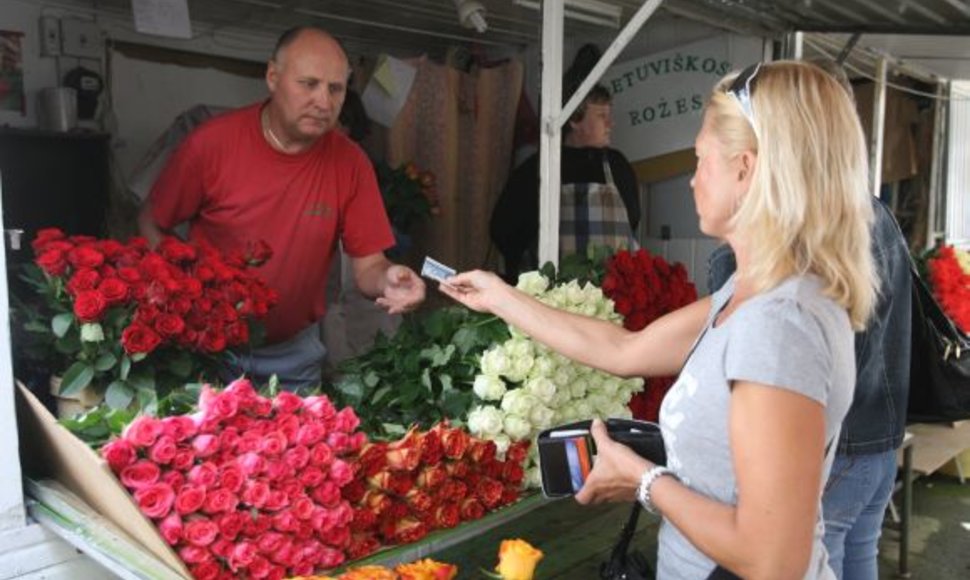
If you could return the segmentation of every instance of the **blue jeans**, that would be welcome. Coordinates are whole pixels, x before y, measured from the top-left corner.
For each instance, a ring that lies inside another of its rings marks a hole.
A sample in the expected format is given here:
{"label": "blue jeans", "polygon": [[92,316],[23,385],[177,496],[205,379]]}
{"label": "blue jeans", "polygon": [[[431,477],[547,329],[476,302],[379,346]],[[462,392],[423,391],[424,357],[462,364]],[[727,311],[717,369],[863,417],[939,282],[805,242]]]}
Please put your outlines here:
{"label": "blue jeans", "polygon": [[281,389],[299,393],[320,386],[322,377],[322,364],[327,352],[319,337],[319,325],[313,324],[290,339],[283,342],[261,347],[248,352],[231,352],[227,363],[222,370],[223,379],[228,382],[244,374],[251,379],[258,388],[265,384],[273,374],[277,376]]}
{"label": "blue jeans", "polygon": [[885,511],[892,494],[897,468],[895,449],[884,452],[861,455],[837,455],[823,495],[823,516],[825,524],[824,544],[829,554],[830,566],[840,580],[878,580],[877,560],[879,539]]}

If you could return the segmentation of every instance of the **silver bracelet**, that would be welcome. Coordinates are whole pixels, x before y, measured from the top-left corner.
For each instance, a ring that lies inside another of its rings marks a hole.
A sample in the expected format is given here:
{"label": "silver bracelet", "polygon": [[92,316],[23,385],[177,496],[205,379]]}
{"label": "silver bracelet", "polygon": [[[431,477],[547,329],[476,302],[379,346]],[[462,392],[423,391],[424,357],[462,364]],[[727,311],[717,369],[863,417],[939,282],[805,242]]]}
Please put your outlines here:
{"label": "silver bracelet", "polygon": [[637,491],[637,499],[644,509],[653,514],[658,514],[659,512],[656,507],[652,502],[650,490],[654,482],[661,476],[668,475],[680,481],[675,473],[667,467],[658,465],[644,472],[641,478]]}

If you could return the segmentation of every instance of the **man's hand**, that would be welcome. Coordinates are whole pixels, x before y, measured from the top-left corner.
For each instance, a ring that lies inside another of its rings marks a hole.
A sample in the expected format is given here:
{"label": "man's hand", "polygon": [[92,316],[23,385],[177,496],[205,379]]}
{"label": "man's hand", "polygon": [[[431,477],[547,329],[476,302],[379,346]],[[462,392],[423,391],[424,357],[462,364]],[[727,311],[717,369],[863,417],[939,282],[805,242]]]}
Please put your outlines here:
{"label": "man's hand", "polygon": [[383,295],[376,299],[377,304],[387,309],[390,314],[404,313],[414,309],[424,300],[426,290],[424,281],[412,270],[405,266],[394,264],[386,269],[384,277]]}

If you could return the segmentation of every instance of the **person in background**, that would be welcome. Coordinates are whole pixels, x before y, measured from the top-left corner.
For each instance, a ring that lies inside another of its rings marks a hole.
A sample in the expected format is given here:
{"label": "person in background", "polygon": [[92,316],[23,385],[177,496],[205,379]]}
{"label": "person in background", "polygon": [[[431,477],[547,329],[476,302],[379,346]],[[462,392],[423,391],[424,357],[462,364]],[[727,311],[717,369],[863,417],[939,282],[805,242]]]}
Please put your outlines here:
{"label": "person in background", "polygon": [[[890,210],[876,196],[869,196],[875,217],[871,235],[871,251],[879,279],[879,297],[875,311],[866,329],[855,336],[856,380],[854,399],[842,427],[832,471],[823,493],[823,514],[825,522],[825,541],[830,564],[838,578],[848,580],[876,580],[878,576],[878,543],[885,513],[893,491],[897,469],[896,453],[904,436],[909,385],[912,286],[908,244]],[[709,261],[709,291],[714,292],[725,283],[736,267],[731,246],[723,245],[714,252]],[[852,86],[841,66],[831,60],[811,61],[833,76],[852,97]]]}
{"label": "person in background", "polygon": [[[563,144],[561,156],[561,198],[560,255],[585,251],[588,245],[608,245],[616,248],[633,246],[640,217],[639,191],[635,171],[622,153],[609,147],[612,125],[611,95],[602,85],[596,85],[590,92],[563,128]],[[536,269],[539,219],[539,171],[538,154],[533,154],[513,171],[492,213],[490,224],[490,236],[504,258],[506,279],[514,280],[520,272]]]}
{"label": "person in background", "polygon": [[681,373],[661,406],[660,419],[668,465],[657,467],[627,447],[609,439],[602,421],[592,424],[598,458],[576,499],[581,503],[639,500],[646,509],[662,514],[657,578],[699,580],[731,574],[746,578],[833,578],[823,540],[820,496],[831,467],[840,428],[851,402],[855,379],[853,330],[865,327],[876,301],[876,276],[869,248],[872,209],[865,190],[868,174],[864,135],[850,98],[833,78],[817,67],[800,62],[782,61],[755,65],[721,80],[710,95],[696,142],[697,167],[691,182],[702,232],[728,242],[737,256],[738,270],[718,292],[663,317],[636,333],[606,322],[555,310],[508,286],[496,275],[478,271],[452,276],[438,289],[473,309],[492,312],[525,333],[567,357],[620,376],[665,376]]}
{"label": "person in background", "polygon": [[425,297],[425,284],[410,268],[388,262],[382,251],[395,244],[371,164],[361,149],[336,128],[351,69],[341,45],[325,31],[312,27],[298,27],[282,33],[265,72],[270,98],[212,119],[191,133],[175,152],[155,184],[138,218],[141,233],[154,245],[178,223],[189,221],[189,238],[209,243],[223,251],[245,251],[259,240],[267,241],[274,254],[260,269],[260,273],[281,297],[266,321],[267,345],[249,352],[236,353],[230,373],[244,372],[261,381],[275,373],[286,388],[302,388],[319,384],[325,350],[316,324],[325,312],[327,277],[338,240],[351,257],[355,282],[361,291],[394,314],[415,308]]}

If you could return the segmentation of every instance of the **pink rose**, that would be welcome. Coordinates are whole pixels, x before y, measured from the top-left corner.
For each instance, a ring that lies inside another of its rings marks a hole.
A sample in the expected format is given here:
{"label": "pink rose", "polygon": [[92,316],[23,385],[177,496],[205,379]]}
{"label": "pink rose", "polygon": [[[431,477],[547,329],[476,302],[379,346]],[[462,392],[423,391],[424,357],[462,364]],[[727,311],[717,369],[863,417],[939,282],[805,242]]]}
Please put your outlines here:
{"label": "pink rose", "polygon": [[267,417],[271,415],[273,408],[272,401],[266,398],[258,397],[252,404],[252,413],[258,417]]}
{"label": "pink rose", "polygon": [[250,515],[238,512],[220,514],[215,520],[218,526],[221,538],[229,540],[234,540],[242,530],[245,524],[247,519],[250,519]]}
{"label": "pink rose", "polygon": [[161,465],[167,465],[172,461],[177,452],[176,444],[172,438],[166,435],[161,435],[150,448],[148,452],[148,458],[153,461]]}
{"label": "pink rose", "polygon": [[306,466],[310,460],[310,452],[308,448],[302,445],[298,445],[289,449],[284,453],[283,458],[284,463],[294,470],[299,470]]}
{"label": "pink rose", "polygon": [[315,569],[314,565],[310,563],[301,563],[295,564],[290,568],[290,573],[296,576],[307,576],[312,575]]}
{"label": "pink rose", "polygon": [[170,464],[172,468],[182,471],[186,471],[191,468],[195,460],[195,455],[193,451],[188,449],[178,449],[176,452]]}
{"label": "pink rose", "polygon": [[121,471],[120,478],[124,486],[130,489],[140,489],[145,488],[158,482],[161,472],[159,465],[147,460],[139,460],[134,463],[126,467]]}
{"label": "pink rose", "polygon": [[343,528],[348,527],[353,519],[353,510],[347,501],[343,501],[338,504],[331,512],[333,515],[335,522],[334,526]]}
{"label": "pink rose", "polygon": [[257,540],[257,547],[261,553],[271,555],[281,548],[286,537],[280,533],[271,531],[260,536]]}
{"label": "pink rose", "polygon": [[349,434],[356,430],[360,423],[360,421],[351,407],[346,407],[337,413],[333,420],[333,429],[345,433]]}
{"label": "pink rose", "polygon": [[116,475],[123,469],[134,463],[137,455],[134,447],[131,442],[123,438],[115,439],[104,445],[101,449],[101,454]]}
{"label": "pink rose", "polygon": [[282,432],[286,437],[288,441],[294,441],[301,424],[301,422],[299,417],[295,415],[284,415],[275,420],[276,429]]}
{"label": "pink rose", "polygon": [[254,452],[248,452],[237,458],[237,463],[247,477],[255,477],[261,474],[266,469],[266,462],[261,456]]}
{"label": "pink rose", "polygon": [[284,415],[293,414],[303,406],[303,399],[294,393],[284,391],[277,394],[273,402],[273,405],[278,414]]}
{"label": "pink rose", "polygon": [[179,556],[186,564],[199,564],[204,562],[213,561],[213,555],[207,548],[193,545],[184,545],[178,549]]}
{"label": "pink rose", "polygon": [[207,461],[191,468],[188,474],[188,479],[191,483],[206,488],[211,487],[216,483],[218,476],[218,468],[211,462]]}
{"label": "pink rose", "polygon": [[311,448],[310,453],[310,465],[322,468],[328,467],[334,458],[334,451],[325,443],[318,443]]}
{"label": "pink rose", "polygon": [[257,538],[272,530],[272,516],[265,513],[260,513],[253,517],[245,517],[246,521],[242,532],[250,537]]}
{"label": "pink rose", "polygon": [[177,443],[181,442],[196,434],[197,430],[197,425],[189,416],[176,416],[166,417],[161,420],[162,433],[170,437]]}
{"label": "pink rose", "polygon": [[231,553],[229,559],[229,567],[235,572],[250,565],[254,559],[258,554],[256,547],[253,543],[244,541],[236,544]]}
{"label": "pink rose", "polygon": [[168,484],[177,493],[184,487],[185,481],[185,477],[183,473],[174,469],[170,469],[163,472],[158,481]]}
{"label": "pink rose", "polygon": [[322,419],[328,419],[334,416],[337,411],[327,396],[311,396],[304,399],[304,407],[307,412],[316,417]]}
{"label": "pink rose", "polygon": [[[342,564],[345,560],[344,552],[330,547],[323,547],[317,565],[321,568],[326,569],[333,568]],[[341,544],[346,546],[346,543]]]}
{"label": "pink rose", "polygon": [[287,448],[287,438],[281,431],[273,431],[266,434],[261,438],[258,449],[264,455],[273,457],[281,454]]}
{"label": "pink rose", "polygon": [[175,493],[170,485],[163,483],[157,483],[137,490],[134,495],[136,502],[143,513],[148,517],[154,519],[158,519],[162,518],[168,514],[175,500]]}
{"label": "pink rose", "polygon": [[203,413],[205,421],[223,421],[233,417],[238,413],[239,407],[239,399],[237,394],[230,392],[217,393],[209,387],[205,387],[200,397],[199,404],[199,408]]}
{"label": "pink rose", "polygon": [[326,442],[329,447],[338,455],[344,455],[350,450],[351,444],[351,440],[350,436],[343,432],[337,431],[333,431],[328,434]]}
{"label": "pink rose", "polygon": [[289,505],[289,497],[284,491],[274,490],[276,491],[271,491],[268,497],[264,503],[264,509],[268,511],[277,511],[286,507]]}
{"label": "pink rose", "polygon": [[248,577],[255,579],[261,579],[266,578],[270,575],[271,566],[269,562],[266,558],[257,555],[247,567]]}
{"label": "pink rose", "polygon": [[226,427],[219,435],[219,448],[223,450],[234,450],[240,438],[239,432],[236,428]]}
{"label": "pink rose", "polygon": [[267,461],[266,464],[265,474],[267,479],[274,482],[278,482],[293,477],[295,470],[290,467],[283,461]]}
{"label": "pink rose", "polygon": [[341,500],[341,493],[340,488],[332,481],[325,481],[311,491],[311,495],[314,500],[323,507],[330,508],[335,507],[337,503]]}
{"label": "pink rose", "polygon": [[300,445],[311,446],[321,440],[326,434],[326,430],[324,426],[317,422],[311,422],[300,427],[295,438],[295,442]]}
{"label": "pink rose", "polygon": [[352,467],[345,461],[337,459],[330,465],[329,474],[329,478],[339,487],[341,487],[352,481],[354,476]]}
{"label": "pink rose", "polygon": [[313,512],[314,506],[313,502],[307,496],[302,496],[291,502],[291,511],[298,520],[306,520],[310,518]]}
{"label": "pink rose", "polygon": [[215,541],[208,547],[212,554],[223,560],[227,560],[231,555],[232,551],[235,546],[234,542],[224,537],[221,537]]}
{"label": "pink rose", "polygon": [[124,431],[123,436],[126,439],[136,448],[143,448],[150,447],[162,433],[162,428],[159,419],[145,415],[142,415],[133,420]]}
{"label": "pink rose", "polygon": [[219,532],[218,526],[211,520],[204,518],[194,519],[185,524],[183,535],[186,542],[192,545],[202,547],[210,545],[216,538]]}
{"label": "pink rose", "polygon": [[217,561],[210,559],[198,563],[190,567],[190,573],[195,580],[217,580],[222,574],[222,567]]}
{"label": "pink rose", "polygon": [[219,446],[220,440],[218,436],[211,434],[198,434],[192,441],[192,447],[198,458],[206,458],[211,456],[219,450]]}
{"label": "pink rose", "polygon": [[185,485],[178,493],[175,500],[175,511],[182,515],[186,515],[194,513],[200,510],[204,504],[206,497],[206,490],[202,487],[191,485]]}
{"label": "pink rose", "polygon": [[258,393],[248,378],[241,378],[235,380],[228,385],[224,391],[233,395],[240,401],[251,401],[259,397]]}
{"label": "pink rose", "polygon": [[254,452],[258,449],[260,438],[257,434],[251,431],[246,431],[240,436],[235,446],[235,451],[240,454]]}
{"label": "pink rose", "polygon": [[306,487],[314,487],[322,483],[325,478],[325,474],[321,469],[311,465],[302,470],[297,476],[299,482]]}
{"label": "pink rose", "polygon": [[242,499],[243,503],[256,508],[263,508],[269,498],[271,490],[265,482],[253,480],[245,482],[245,488],[242,494]]}
{"label": "pink rose", "polygon": [[239,491],[245,481],[245,476],[242,471],[238,466],[232,464],[222,465],[220,479],[221,487],[235,493]]}
{"label": "pink rose", "polygon": [[280,532],[291,532],[296,530],[299,525],[299,521],[293,513],[289,510],[284,510],[273,516],[273,528]]}
{"label": "pink rose", "polygon": [[348,545],[350,541],[350,531],[348,527],[344,526],[345,527],[334,527],[325,532],[321,532],[319,536],[322,541],[330,546],[337,548],[342,548]]}
{"label": "pink rose", "polygon": [[202,509],[206,514],[214,514],[233,511],[236,507],[239,501],[237,496],[228,490],[224,489],[208,490]]}
{"label": "pink rose", "polygon": [[176,513],[171,513],[162,520],[158,525],[159,531],[165,541],[170,545],[175,545],[181,540],[183,532],[183,524],[180,516]]}
{"label": "pink rose", "polygon": [[366,433],[362,432],[357,432],[350,436],[350,440],[349,451],[355,453],[361,450],[368,442],[368,437]]}

